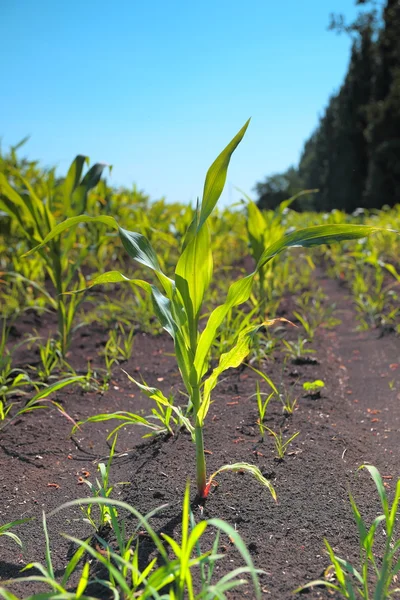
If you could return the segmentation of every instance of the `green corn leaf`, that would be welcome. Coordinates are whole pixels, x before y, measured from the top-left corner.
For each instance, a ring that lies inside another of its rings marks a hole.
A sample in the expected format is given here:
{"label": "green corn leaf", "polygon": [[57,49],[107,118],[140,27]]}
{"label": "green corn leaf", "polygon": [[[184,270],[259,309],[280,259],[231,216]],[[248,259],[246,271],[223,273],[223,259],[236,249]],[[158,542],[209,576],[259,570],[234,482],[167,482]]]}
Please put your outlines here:
{"label": "green corn leaf", "polygon": [[89,162],[88,157],[81,155],[77,155],[73,162],[71,164],[66,177],[62,185],[64,200],[64,205],[67,216],[71,211],[71,198],[74,191],[78,186],[81,178],[84,165]]}
{"label": "green corn leaf", "polygon": [[19,224],[23,233],[29,240],[32,239],[32,231],[28,230],[36,230],[36,225],[35,216],[32,211],[27,202],[27,196],[23,197],[15,191],[13,187],[8,182],[4,174],[0,172],[0,208],[16,220]]}
{"label": "green corn leaf", "polygon": [[377,468],[371,465],[363,465],[358,469],[367,469],[371,476],[375,484],[380,498],[383,511],[387,524],[389,521],[389,510],[388,501],[385,488],[383,484],[382,478]]}
{"label": "green corn leaf", "polygon": [[224,521],[220,519],[215,518],[209,520],[208,524],[223,532],[232,539],[237,549],[248,566],[252,579],[257,600],[260,600],[262,595],[257,573],[250,554],[240,535],[234,528]]}
{"label": "green corn leaf", "polygon": [[108,165],[101,163],[95,163],[88,171],[78,186],[74,190],[71,197],[71,208],[76,215],[86,211],[87,205],[87,200],[88,192],[98,184],[101,178],[104,169]]}
{"label": "green corn leaf", "polygon": [[44,238],[41,243],[36,246],[23,255],[22,257],[28,256],[46,245],[50,241],[68,229],[81,223],[92,222],[105,224],[115,229],[118,229],[118,225],[114,218],[109,216],[103,216],[93,217],[82,215],[81,216],[71,217],[55,226]]}
{"label": "green corn leaf", "polygon": [[118,227],[121,240],[125,249],[131,258],[153,270],[156,274],[168,296],[170,299],[172,297],[174,289],[174,282],[163,273],[160,266],[155,252],[147,238],[139,233],[126,230],[120,227]]}
{"label": "green corn leaf", "polygon": [[209,286],[212,276],[213,263],[211,250],[210,235],[206,224],[191,240],[186,246],[177,263],[175,274],[175,283],[180,294],[185,307],[189,325],[189,329],[192,335],[192,344],[195,345],[197,334],[197,326],[200,309],[203,301],[204,295]]}
{"label": "green corn leaf", "polygon": [[317,586],[323,586],[336,591],[340,593],[342,589],[338,586],[327,581],[323,580],[315,580],[313,581],[308,583],[295,589],[292,594],[298,594],[303,592],[303,591],[312,589]]}
{"label": "green corn leaf", "polygon": [[276,395],[279,395],[279,392],[273,381],[272,381],[270,377],[261,371],[252,366],[248,364],[246,365],[249,367],[256,373],[263,378],[266,383],[268,384]]}
{"label": "green corn leaf", "polygon": [[230,286],[225,303],[219,306],[211,313],[206,326],[201,334],[199,339],[194,362],[196,371],[200,379],[207,367],[206,361],[208,353],[215,338],[219,327],[225,318],[230,309],[248,300],[249,299],[254,278],[254,273],[235,282]]}
{"label": "green corn leaf", "polygon": [[34,518],[27,518],[23,519],[19,519],[9,523],[0,526],[0,535],[2,535],[7,531],[12,528],[18,525],[23,524],[32,520]]}
{"label": "green corn leaf", "polygon": [[257,270],[278,254],[287,248],[296,246],[309,247],[339,242],[347,240],[353,240],[360,239],[382,229],[375,227],[360,225],[339,224],[341,225],[319,225],[299,230],[284,236],[265,250],[259,260]]}
{"label": "green corn leaf", "polygon": [[253,201],[249,200],[247,208],[248,215],[247,222],[246,221],[250,244],[252,249],[252,255],[257,263],[265,248],[264,233],[266,230],[266,222],[261,212]]}
{"label": "green corn leaf", "polygon": [[232,155],[242,139],[250,122],[250,118],[237,134],[221,153],[210,167],[207,173],[205,181],[198,226],[198,230],[201,228],[213,210],[223,190],[225,184],[229,163]]}
{"label": "green corn leaf", "polygon": [[[178,326],[174,318],[171,301],[160,292],[157,287],[143,280],[129,278],[117,271],[110,271],[100,275],[90,282],[89,287],[111,283],[119,283],[128,282],[139,287],[151,295],[155,313],[162,326],[174,339],[178,329]],[[83,290],[78,290],[79,292]]]}
{"label": "green corn leaf", "polygon": [[[84,554],[85,550],[83,546],[80,546],[75,552],[65,568],[65,571],[61,583],[62,587],[66,585],[70,577],[75,570],[82,557]],[[90,538],[85,541],[88,543],[90,542]]]}
{"label": "green corn leaf", "polygon": [[90,566],[89,562],[86,562],[83,568],[82,572],[76,591],[76,597],[77,599],[81,598],[88,584],[89,578],[89,574]]}
{"label": "green corn leaf", "polygon": [[236,472],[239,471],[244,471],[249,473],[255,477],[261,484],[268,488],[270,492],[273,499],[277,502],[277,498],[275,490],[269,480],[264,477],[258,467],[244,462],[239,462],[241,463],[228,464],[221,467],[211,475],[209,479],[209,483],[219,474],[223,472],[232,471]]}
{"label": "green corn leaf", "polygon": [[182,420],[189,431],[192,433],[194,429],[189,420],[184,417],[178,407],[175,407],[165,396],[158,388],[148,386],[145,382],[141,383],[139,382],[123,369],[122,370],[131,381],[143,391],[149,398],[154,400],[164,406],[172,410],[177,416],[180,422]]}
{"label": "green corn leaf", "polygon": [[248,354],[250,350],[250,345],[254,336],[263,325],[263,324],[259,325],[248,327],[240,333],[238,338],[233,348],[229,351],[221,355],[218,366],[213,371],[209,378],[205,381],[203,395],[203,399],[197,415],[200,425],[203,425],[204,420],[208,412],[211,400],[211,392],[216,385],[219,377],[226,369],[238,367],[241,364]]}

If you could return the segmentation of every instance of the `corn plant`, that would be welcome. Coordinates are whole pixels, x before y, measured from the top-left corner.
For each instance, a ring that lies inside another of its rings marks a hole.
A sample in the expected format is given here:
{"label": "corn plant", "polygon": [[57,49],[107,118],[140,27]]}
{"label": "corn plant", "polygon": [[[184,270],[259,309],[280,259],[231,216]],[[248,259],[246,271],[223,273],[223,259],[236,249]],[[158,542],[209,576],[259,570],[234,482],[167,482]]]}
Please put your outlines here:
{"label": "corn plant", "polygon": [[12,416],[9,416],[13,404],[7,406],[5,412],[1,401],[0,404],[0,422],[3,421],[0,425],[0,431],[4,430],[8,426],[19,417],[24,414],[32,412],[35,410],[47,408],[49,403],[58,409],[60,413],[67,417],[71,422],[75,424],[74,420],[68,415],[62,405],[56,401],[48,398],[51,394],[71,384],[82,381],[85,378],[81,376],[71,376],[50,385],[39,391],[29,400],[25,404],[22,408],[18,409]]}
{"label": "corn plant", "polygon": [[[257,206],[249,197],[245,195],[247,203],[247,219],[246,223],[251,254],[258,266],[258,289],[257,296],[259,313],[262,319],[265,317],[267,305],[273,303],[275,286],[283,279],[275,277],[274,270],[272,266],[268,261],[259,266],[259,262],[266,249],[282,238],[285,233],[285,215],[289,207],[299,196],[312,192],[317,190],[309,190],[300,193],[280,204],[275,211],[266,211],[262,212]],[[274,308],[277,309],[279,304],[279,300]],[[288,280],[286,275],[283,280]]]}
{"label": "corn plant", "polygon": [[[365,523],[351,494],[350,499],[351,506],[358,530],[360,547],[360,568],[356,568],[346,560],[336,556],[328,541],[324,540],[337,582],[333,583],[325,580],[319,580],[313,581],[297,589],[295,593],[301,592],[315,586],[324,586],[337,592],[342,597],[349,600],[356,600],[360,598],[367,600],[388,600],[393,597],[397,597],[400,592],[400,588],[396,586],[398,574],[400,570],[400,539],[396,539],[395,532],[395,527],[400,497],[400,480],[398,480],[392,505],[390,506],[382,478],[379,472],[373,465],[363,465],[360,469],[364,468],[368,470],[376,486],[382,508],[383,514],[375,518],[369,528]],[[385,542],[382,555],[373,549],[374,543],[381,524],[384,528],[384,536]]]}
{"label": "corn plant", "polygon": [[262,428],[268,432],[272,436],[274,440],[275,449],[277,454],[277,459],[282,462],[284,458],[289,446],[294,439],[298,436],[300,432],[297,432],[285,440],[282,431],[277,432],[270,428],[262,424]]}
{"label": "corn plant", "polygon": [[[67,507],[94,503],[108,507],[112,526],[117,542],[117,552],[99,535],[95,535],[100,551],[94,548],[89,542],[69,536],[64,536],[96,560],[107,570],[108,580],[94,580],[113,592],[115,598],[122,597],[128,600],[185,600],[213,600],[217,598],[228,600],[227,592],[246,583],[245,574],[250,576],[257,600],[261,598],[261,591],[258,576],[262,571],[255,568],[249,552],[239,534],[231,525],[217,518],[201,521],[196,524],[190,509],[190,487],[187,483],[182,506],[181,539],[177,540],[164,533],[158,535],[150,524],[149,520],[165,506],[160,507],[143,516],[132,506],[124,502],[103,497],[78,499],[68,502],[57,509],[51,515]],[[224,556],[218,552],[218,543],[221,533],[227,535],[239,552],[246,565],[233,570],[214,582],[215,564]],[[151,560],[140,572],[138,557],[138,534],[140,529],[146,532],[158,552],[160,565],[156,559]],[[116,517],[118,509],[127,511],[138,521],[130,538],[126,541],[125,520],[118,521]],[[200,545],[202,536],[208,528],[216,531],[216,539],[211,550],[202,553]],[[196,573],[196,585],[193,577]],[[165,546],[169,547],[169,553]]]}
{"label": "corn plant", "polygon": [[0,525],[0,536],[6,536],[13,540],[20,548],[23,548],[23,544],[19,536],[10,530],[17,526],[25,523],[31,521],[30,517],[25,519],[19,519],[12,522]]}
{"label": "corn plant", "polygon": [[[193,438],[196,448],[197,487],[199,496],[206,497],[210,489],[211,481],[217,474],[228,469],[237,471],[237,465],[227,465],[217,471],[207,480],[203,434],[204,423],[211,404],[211,394],[217,383],[220,375],[229,368],[238,367],[249,353],[252,340],[259,329],[270,323],[250,325],[240,332],[232,347],[220,356],[218,365],[208,374],[210,351],[221,326],[231,309],[247,301],[251,295],[253,284],[259,272],[276,256],[287,248],[298,246],[311,246],[364,237],[378,228],[359,225],[321,225],[295,231],[278,239],[261,251],[253,272],[238,279],[230,285],[225,301],[211,312],[203,329],[199,331],[199,321],[202,311],[205,294],[211,284],[213,273],[213,259],[208,221],[223,190],[231,156],[243,137],[248,126],[248,121],[212,164],[206,175],[202,200],[198,202],[193,219],[185,235],[173,278],[164,273],[155,251],[147,238],[140,233],[126,230],[111,216],[92,217],[85,215],[72,217],[59,224],[45,237],[41,243],[29,252],[40,251],[66,230],[81,223],[102,223],[117,230],[123,245],[130,257],[153,272],[159,285],[140,279],[130,279],[120,272],[112,271],[102,274],[92,281],[91,285],[129,281],[151,295],[155,314],[164,328],[173,337],[176,357],[182,379],[193,408]],[[262,477],[261,472],[250,465],[240,463],[240,469],[245,469],[254,475],[275,494],[269,481]],[[150,397],[156,393],[161,402],[168,402],[163,393],[155,388],[148,388],[147,392]]]}
{"label": "corn plant", "polygon": [[[47,234],[53,230],[61,216],[61,222],[67,217],[80,214],[87,209],[88,192],[96,186],[100,179],[105,165],[96,163],[82,178],[83,169],[88,157],[79,155],[74,160],[63,183],[57,188],[50,181],[45,198],[39,198],[32,184],[17,170],[11,170],[9,182],[4,173],[0,173],[0,209],[10,215],[26,238],[28,247],[32,248],[45,239]],[[87,254],[85,249],[78,258],[72,261],[70,256],[76,241],[75,231],[70,233],[61,244],[61,238],[57,236],[53,237],[50,243],[39,250],[47,272],[55,288],[56,298],[50,298],[51,306],[56,309],[58,317],[58,327],[63,357],[69,346],[74,319],[81,299],[80,295],[64,296],[78,270],[82,259]],[[80,276],[80,286],[85,280]],[[36,282],[26,280],[31,285]],[[43,292],[49,297],[48,293],[42,288]]]}
{"label": "corn plant", "polygon": [[[256,394],[258,414],[257,424],[258,424],[260,432],[261,440],[262,442],[264,439],[264,433],[265,429],[263,425],[263,421],[264,421],[267,408],[271,400],[274,396],[274,392],[271,392],[269,395],[265,393],[261,393],[259,383],[257,380],[256,385]],[[265,400],[262,396],[266,396]]]}
{"label": "corn plant", "polygon": [[79,546],[66,566],[61,582],[57,580],[54,567],[52,561],[50,543],[45,513],[43,511],[43,527],[45,538],[45,565],[37,562],[28,563],[21,571],[28,571],[33,568],[39,571],[40,575],[28,575],[20,577],[15,580],[6,580],[1,582],[0,591],[0,596],[6,600],[19,600],[14,594],[5,587],[20,582],[39,582],[47,585],[51,590],[51,592],[46,592],[35,595],[29,597],[29,600],[49,600],[59,598],[65,600],[96,600],[92,597],[83,594],[89,582],[89,562],[85,562],[74,593],[69,591],[71,583],[70,580],[71,576],[76,570],[78,564],[83,558],[85,551],[84,546]]}

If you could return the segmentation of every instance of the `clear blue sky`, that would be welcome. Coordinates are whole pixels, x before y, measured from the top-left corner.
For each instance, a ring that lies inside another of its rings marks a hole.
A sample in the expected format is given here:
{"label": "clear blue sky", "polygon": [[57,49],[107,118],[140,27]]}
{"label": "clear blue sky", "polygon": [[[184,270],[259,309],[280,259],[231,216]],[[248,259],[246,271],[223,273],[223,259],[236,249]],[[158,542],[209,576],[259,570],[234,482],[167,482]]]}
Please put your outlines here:
{"label": "clear blue sky", "polygon": [[61,175],[77,153],[89,155],[92,162],[106,162],[114,165],[110,184],[130,186],[134,182],[154,199],[164,196],[170,201],[193,201],[201,194],[206,169],[250,115],[252,119],[247,135],[233,157],[223,202],[236,201],[235,185],[251,194],[256,181],[297,162],[304,142],[316,125],[330,94],[338,88],[346,71],[351,43],[350,38],[327,31],[330,12],[343,12],[350,20],[358,12],[353,0],[115,0],[0,0],[0,49],[2,60],[0,103],[0,133],[3,149],[29,134],[31,138],[24,150],[24,155],[41,160],[43,165],[57,165]]}

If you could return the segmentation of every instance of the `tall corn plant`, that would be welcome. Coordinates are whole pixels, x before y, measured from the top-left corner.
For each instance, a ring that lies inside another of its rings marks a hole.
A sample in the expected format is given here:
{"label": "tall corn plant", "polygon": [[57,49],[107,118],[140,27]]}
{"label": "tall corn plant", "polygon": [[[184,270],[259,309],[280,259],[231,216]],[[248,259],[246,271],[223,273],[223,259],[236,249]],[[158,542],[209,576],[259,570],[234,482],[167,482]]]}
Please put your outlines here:
{"label": "tall corn plant", "polygon": [[[232,347],[220,356],[219,364],[208,374],[210,349],[226,316],[232,308],[245,302],[249,299],[256,276],[272,259],[285,249],[295,246],[311,246],[362,237],[374,231],[375,227],[345,225],[331,226],[324,225],[303,229],[282,237],[261,251],[254,271],[232,283],[229,288],[225,301],[212,311],[203,330],[199,331],[199,318],[202,312],[204,297],[213,278],[213,261],[208,221],[223,190],[231,157],[244,135],[248,125],[248,121],[216,159],[207,172],[202,199],[198,204],[194,217],[186,232],[173,279],[163,272],[156,254],[146,237],[139,233],[125,230],[110,216],[91,217],[87,216],[73,217],[55,227],[34,250],[40,250],[67,229],[77,224],[96,221],[117,229],[123,245],[131,258],[153,271],[158,281],[158,286],[140,279],[130,279],[116,270],[104,273],[92,281],[91,285],[129,281],[151,295],[155,313],[163,327],[173,339],[178,366],[193,408],[194,427],[192,433],[196,448],[197,489],[200,497],[207,497],[213,477],[222,471],[239,469],[249,471],[275,495],[273,488],[256,467],[243,463],[223,466],[207,480],[203,436],[203,429],[211,401],[211,394],[221,374],[227,369],[239,366],[248,354],[252,338],[265,323],[250,325],[240,332]],[[167,405],[168,401],[160,390],[134,382],[149,396]]]}
{"label": "tall corn plant", "polygon": [[[0,209],[10,215],[26,239],[28,247],[32,248],[40,244],[57,225],[58,220],[62,222],[86,211],[89,191],[99,183],[105,165],[99,163],[92,166],[82,178],[83,169],[88,160],[85,156],[78,155],[72,163],[65,179],[59,186],[55,185],[54,176],[50,177],[45,198],[39,197],[35,188],[17,169],[11,171],[12,175],[7,179],[4,173],[0,173]],[[64,296],[79,266],[79,262],[83,259],[85,252],[76,260],[71,260],[71,255],[76,239],[75,231],[62,239],[58,236],[53,236],[47,247],[41,246],[39,251],[48,274],[56,291],[56,297],[52,298],[43,288],[43,292],[58,315],[58,327],[62,351],[64,357],[69,345],[72,326],[78,303],[77,297]]]}

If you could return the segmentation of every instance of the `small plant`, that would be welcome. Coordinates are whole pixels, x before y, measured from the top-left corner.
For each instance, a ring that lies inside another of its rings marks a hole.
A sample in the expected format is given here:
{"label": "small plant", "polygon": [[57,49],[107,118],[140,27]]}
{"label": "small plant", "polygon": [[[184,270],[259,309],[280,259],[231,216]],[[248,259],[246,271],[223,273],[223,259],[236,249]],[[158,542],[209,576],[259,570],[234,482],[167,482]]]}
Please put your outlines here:
{"label": "small plant", "polygon": [[30,521],[32,519],[26,518],[28,519],[20,519],[0,526],[0,536],[6,536],[10,538],[21,548],[23,548],[23,544],[19,536],[10,530],[19,525]]}
{"label": "small plant", "polygon": [[[229,591],[248,583],[246,576],[250,577],[254,590],[254,598],[261,600],[261,590],[258,575],[265,572],[255,568],[251,556],[239,534],[231,525],[217,518],[196,523],[190,509],[190,492],[188,484],[183,499],[181,537],[180,542],[165,534],[158,535],[150,525],[150,519],[164,507],[158,508],[143,516],[133,507],[127,503],[102,497],[73,500],[56,509],[51,515],[67,507],[94,503],[109,507],[113,531],[116,537],[117,551],[100,536],[96,535],[96,548],[87,540],[82,540],[66,535],[67,539],[79,547],[67,565],[61,581],[57,580],[53,566],[46,518],[43,513],[43,525],[46,543],[46,564],[30,563],[24,570],[35,568],[40,571],[40,575],[25,576],[2,582],[0,596],[7,600],[16,600],[15,596],[4,586],[37,581],[47,584],[53,592],[42,594],[40,598],[62,598],[66,600],[91,598],[83,594],[90,582],[100,584],[116,598],[147,600],[215,600],[229,600]],[[216,564],[224,555],[217,551],[221,534],[227,535],[240,554],[245,564],[215,581]],[[159,554],[140,570],[138,561],[140,542],[139,532],[144,530]],[[126,511],[136,519],[137,523],[131,536],[127,540],[124,519],[119,523],[115,513],[117,509]],[[70,577],[76,572],[79,562],[86,554],[92,558],[84,563],[75,592],[66,591],[71,588]],[[108,575],[107,579],[90,578],[90,563],[93,559],[101,565]],[[201,550],[202,537],[208,528],[217,532],[211,549],[205,552]],[[196,578],[195,586],[193,574]]]}
{"label": "small plant", "polygon": [[[346,560],[336,556],[328,541],[324,540],[337,582],[333,583],[325,580],[315,580],[297,589],[293,593],[298,593],[316,586],[324,586],[337,592],[342,597],[349,600],[355,600],[359,598],[366,600],[388,600],[400,592],[400,588],[396,587],[397,577],[400,570],[400,540],[396,539],[394,531],[400,497],[400,480],[398,480],[392,505],[390,506],[382,478],[377,469],[370,465],[363,465],[360,469],[364,468],[368,470],[375,484],[381,503],[383,514],[375,518],[369,528],[363,520],[354,499],[350,493],[350,502],[359,533],[360,543],[360,566],[358,570]],[[382,524],[385,542],[382,556],[377,556],[373,547],[378,531]]]}
{"label": "small plant", "polygon": [[294,364],[300,364],[314,361],[308,355],[315,353],[315,350],[305,347],[309,340],[300,336],[299,335],[296,341],[282,340],[284,345],[284,351]]}
{"label": "small plant", "polygon": [[293,311],[293,315],[296,317],[303,327],[305,331],[307,336],[307,340],[311,342],[313,341],[315,335],[316,325],[313,323],[311,323],[310,319],[303,315],[303,316],[299,313],[295,311]]}
{"label": "small plant", "polygon": [[7,343],[9,331],[6,325],[6,321],[4,318],[0,334],[0,421],[4,421],[12,408],[13,403],[9,402],[9,397],[14,396],[22,396],[27,393],[23,388],[27,386],[35,387],[35,383],[31,379],[27,371],[19,368],[13,367],[13,353],[21,345],[30,341],[30,339],[24,340],[10,349],[7,348]]}
{"label": "small plant", "polygon": [[109,338],[104,349],[104,353],[106,360],[109,364],[115,362],[117,363],[129,360],[132,354],[135,331],[132,327],[127,333],[122,323],[118,323],[117,329],[112,329],[109,333]]}
{"label": "small plant", "polygon": [[18,600],[18,598],[4,586],[15,584],[22,582],[40,582],[49,586],[52,592],[28,597],[31,598],[38,598],[51,600],[53,598],[62,598],[65,600],[96,600],[83,594],[89,582],[89,562],[85,562],[76,588],[76,592],[72,593],[69,591],[71,574],[75,573],[78,564],[84,556],[85,549],[81,544],[69,561],[66,567],[61,581],[57,580],[52,562],[50,543],[45,513],[43,511],[43,527],[45,538],[45,547],[46,565],[36,562],[29,563],[21,571],[27,571],[34,569],[40,572],[40,575],[33,575],[21,576],[14,580],[1,581],[0,592],[0,596],[6,600]]}
{"label": "small plant", "polygon": [[[259,428],[261,436],[261,441],[265,440],[264,439],[264,434],[265,428],[263,424],[265,417],[266,411],[270,401],[274,397],[275,393],[273,391],[269,394],[262,394],[260,391],[259,383],[257,380],[256,385],[256,393],[258,413],[258,419],[257,421]],[[267,397],[264,400],[262,397],[263,395]]]}
{"label": "small plant", "polygon": [[279,392],[278,397],[282,404],[282,408],[283,412],[286,416],[293,414],[298,402],[298,398],[293,396],[290,390],[289,390],[282,384]]}
{"label": "small plant", "polygon": [[[100,475],[100,480],[96,478],[96,483],[94,484],[86,479],[83,480],[88,486],[91,492],[93,498],[101,497],[108,498],[113,490],[113,486],[109,486],[109,477],[111,464],[114,456],[116,443],[117,439],[117,435],[115,434],[111,447],[107,464],[99,463],[98,468]],[[100,504],[98,507],[100,514],[97,521],[93,514],[93,504],[89,504],[81,507],[85,515],[85,520],[93,526],[96,531],[100,531],[106,526],[111,526],[111,521],[110,506]]]}
{"label": "small plant", "polygon": [[297,432],[288,439],[284,440],[282,431],[280,429],[279,433],[264,425],[263,428],[273,437],[278,460],[281,461],[283,460],[290,444],[299,434],[301,432]]}
{"label": "small plant", "polygon": [[62,355],[60,341],[49,338],[48,339],[45,344],[39,344],[39,349],[40,364],[37,366],[29,366],[35,372],[39,379],[41,381],[47,384],[51,379],[55,379],[57,377],[53,373],[64,361]]}
{"label": "small plant", "polygon": [[307,392],[309,396],[315,399],[319,398],[321,394],[321,390],[325,387],[325,383],[321,380],[316,380],[312,382],[304,382],[303,385],[303,389]]}

